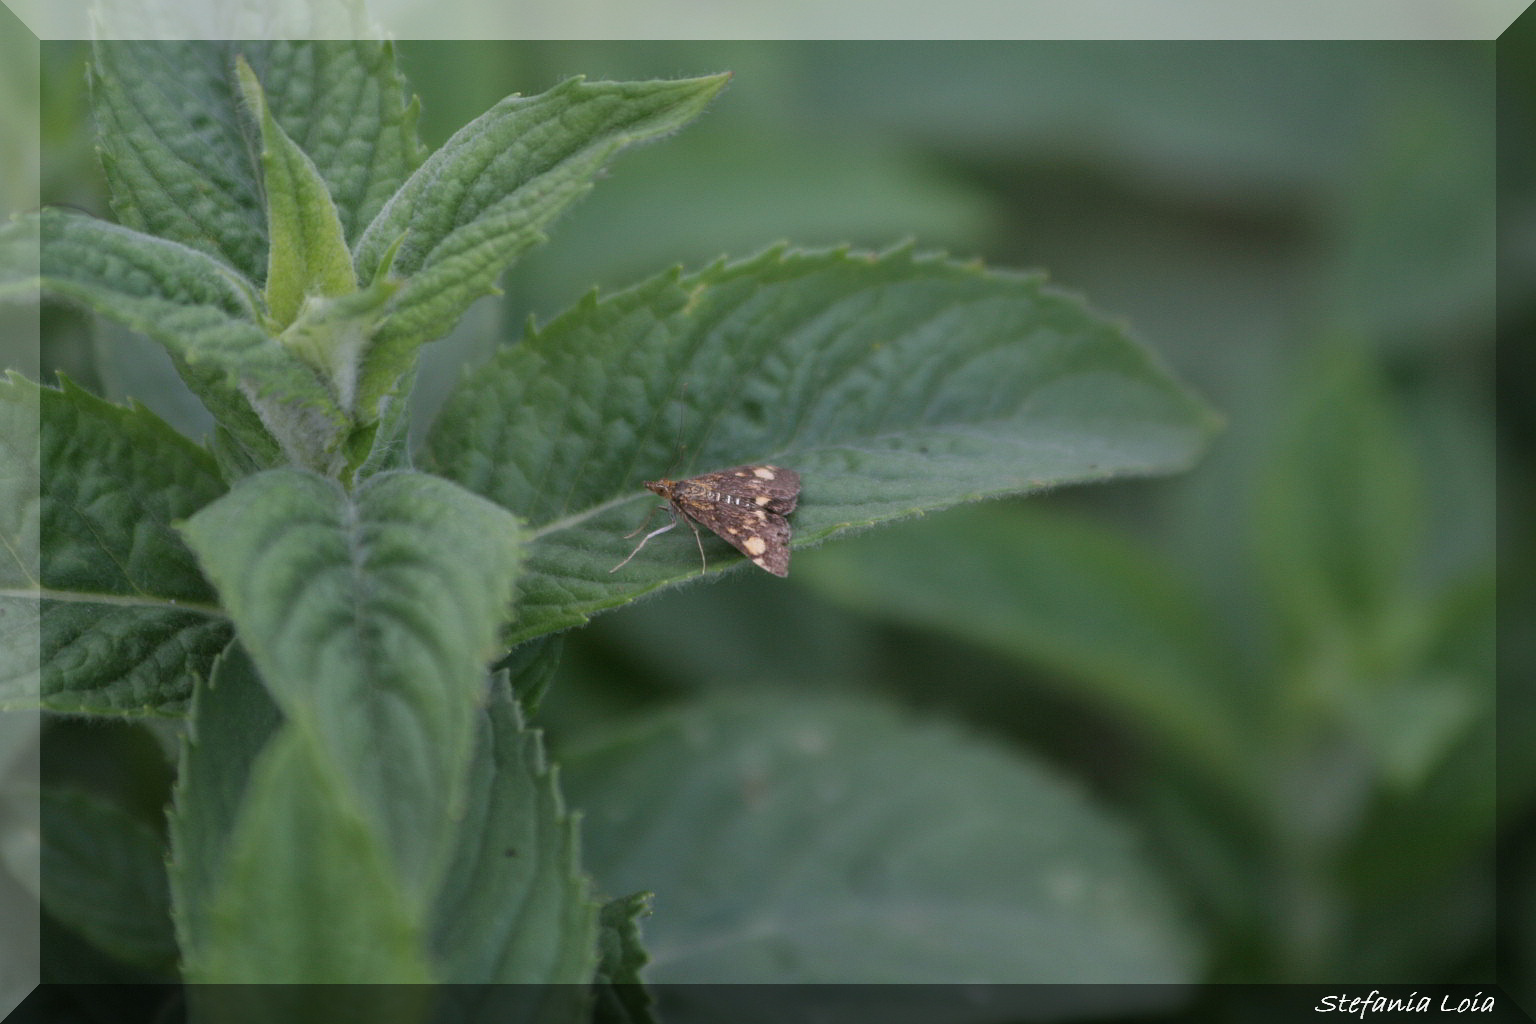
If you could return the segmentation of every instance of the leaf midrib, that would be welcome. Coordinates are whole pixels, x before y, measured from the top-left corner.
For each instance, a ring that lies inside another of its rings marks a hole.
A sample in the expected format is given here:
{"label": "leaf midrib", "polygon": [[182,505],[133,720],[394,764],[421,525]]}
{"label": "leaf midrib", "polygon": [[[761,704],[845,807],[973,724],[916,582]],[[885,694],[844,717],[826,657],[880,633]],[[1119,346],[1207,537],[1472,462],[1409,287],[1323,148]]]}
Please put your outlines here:
{"label": "leaf midrib", "polygon": [[47,600],[63,602],[110,605],[168,611],[187,611],[212,618],[229,619],[226,609],[201,602],[183,601],[172,598],[157,598],[146,596],[110,594],[41,588],[0,588],[0,599],[34,599],[40,602]]}

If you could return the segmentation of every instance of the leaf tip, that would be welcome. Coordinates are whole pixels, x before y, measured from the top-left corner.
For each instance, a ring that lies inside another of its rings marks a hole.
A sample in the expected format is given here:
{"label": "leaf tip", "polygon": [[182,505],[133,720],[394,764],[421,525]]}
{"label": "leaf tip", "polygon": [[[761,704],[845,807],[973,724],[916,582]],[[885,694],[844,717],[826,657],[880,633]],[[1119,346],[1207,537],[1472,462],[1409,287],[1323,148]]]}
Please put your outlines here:
{"label": "leaf tip", "polygon": [[260,120],[266,115],[265,98],[259,80],[243,53],[236,53],[234,68],[243,99],[255,117]]}

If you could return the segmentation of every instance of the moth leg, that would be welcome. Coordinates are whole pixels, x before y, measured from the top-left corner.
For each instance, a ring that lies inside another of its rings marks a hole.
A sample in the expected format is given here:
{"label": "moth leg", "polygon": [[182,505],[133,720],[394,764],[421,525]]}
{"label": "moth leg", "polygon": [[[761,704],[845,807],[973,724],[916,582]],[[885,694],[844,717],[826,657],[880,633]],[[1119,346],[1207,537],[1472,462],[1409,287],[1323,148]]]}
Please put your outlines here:
{"label": "moth leg", "polygon": [[634,557],[652,537],[673,529],[677,526],[678,514],[668,506],[670,512],[672,510],[672,521],[665,526],[659,528],[646,535],[625,559],[608,571],[615,572]]}
{"label": "moth leg", "polygon": [[700,531],[691,518],[685,517],[689,526],[694,532],[699,551],[701,558],[701,575],[707,573],[707,561],[705,557]]}
{"label": "moth leg", "polygon": [[671,506],[665,505],[654,506],[649,510],[647,516],[637,528],[624,536],[624,540],[633,537],[644,530],[657,510],[666,510]]}

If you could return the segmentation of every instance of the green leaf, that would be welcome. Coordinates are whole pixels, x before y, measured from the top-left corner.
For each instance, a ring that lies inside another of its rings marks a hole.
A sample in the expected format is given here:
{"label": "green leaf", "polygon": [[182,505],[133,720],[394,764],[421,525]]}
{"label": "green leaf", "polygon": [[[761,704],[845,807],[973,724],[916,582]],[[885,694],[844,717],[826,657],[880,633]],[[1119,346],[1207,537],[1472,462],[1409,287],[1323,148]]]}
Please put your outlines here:
{"label": "green leaf", "polygon": [[[610,891],[655,890],[656,911],[647,928],[651,981],[658,983],[1187,983],[1194,978],[1198,952],[1162,885],[1147,868],[1129,835],[1057,778],[1001,749],[941,726],[912,722],[873,702],[774,696],[764,693],[719,697],[596,737],[563,757],[571,802],[582,810],[587,858],[598,884]],[[1127,993],[1125,1006],[1146,997]]]}
{"label": "green leaf", "polygon": [[40,399],[38,386],[10,370],[0,382],[0,693],[8,705],[20,696],[26,704],[35,704],[40,690],[40,610],[36,592],[40,585],[40,526],[41,514],[39,430]]}
{"label": "green leaf", "polygon": [[421,943],[419,896],[401,884],[400,865],[368,817],[357,812],[354,795],[337,791],[338,773],[328,751],[306,738],[302,724],[282,728],[257,758],[238,817],[231,832],[221,876],[208,906],[210,941],[185,967],[190,978],[203,983],[365,983],[420,984],[431,980]]}
{"label": "green leaf", "polygon": [[623,147],[682,128],[725,85],[725,75],[669,82],[589,83],[574,78],[535,98],[508,97],[458,132],[411,177],[362,234],[355,247],[358,276],[368,281],[386,267],[388,254],[398,245],[391,273],[407,279],[369,352],[359,404],[369,409],[403,371],[422,344],[445,333],[474,300],[492,291],[496,279],[523,251],[542,240],[544,226],[588,189],[601,168]]}
{"label": "green leaf", "polygon": [[[1503,711],[1495,703],[1497,587],[1492,567],[1435,596],[1432,615],[1414,639],[1416,658],[1386,678],[1384,686],[1355,690],[1342,696],[1340,709],[1351,730],[1371,754],[1386,794],[1407,800],[1435,781],[1448,762],[1477,730],[1486,729]],[[1447,810],[1435,807],[1436,835],[1442,843],[1454,830]],[[1475,802],[1467,792],[1462,810],[1470,811]]]}
{"label": "green leaf", "polygon": [[1230,696],[1237,673],[1234,653],[1225,647],[1210,614],[1177,568],[1109,530],[1034,507],[987,507],[947,513],[942,519],[871,534],[821,552],[805,562],[800,579],[860,613],[948,633],[1033,666],[1107,706],[1129,724],[1159,738],[1166,749],[1226,778],[1243,771],[1248,757],[1240,715]]}
{"label": "green leaf", "polygon": [[1352,636],[1348,643],[1380,639],[1389,617],[1399,613],[1423,535],[1422,492],[1414,456],[1377,377],[1362,353],[1350,346],[1334,345],[1314,368],[1262,478],[1256,515],[1257,551],[1267,594],[1291,633],[1325,652]]}
{"label": "green leaf", "polygon": [[255,148],[239,109],[231,44],[200,41],[151,41],[97,40],[93,46],[92,95],[100,151],[116,213],[121,224],[196,249],[223,262],[254,282],[262,280],[267,248],[261,191],[250,152]]}
{"label": "green leaf", "polygon": [[[172,306],[202,311],[202,319],[251,320],[260,304],[250,283],[224,265],[192,248],[51,206],[39,214],[20,217],[4,227],[7,275],[0,283],[0,297],[23,298],[40,284],[66,298],[89,303],[99,299],[119,303],[125,312],[147,322],[152,319],[142,311],[160,312]],[[21,272],[26,263],[16,257],[28,246],[40,248],[40,261],[32,268],[42,279]],[[157,336],[149,326],[122,320],[169,345],[171,341]]]}
{"label": "green leaf", "polygon": [[497,664],[497,669],[505,671],[524,718],[531,718],[537,710],[558,668],[564,644],[564,638],[560,636],[545,636],[521,644],[511,650]]}
{"label": "green leaf", "polygon": [[[339,812],[334,797],[318,784],[326,775],[302,760],[311,747],[292,726],[286,727],[243,650],[234,646],[219,660],[209,684],[198,686],[183,752],[170,822],[173,854],[170,871],[178,938],[184,954],[184,971],[210,1019],[320,1021],[339,1019],[327,988],[297,988],[301,982],[372,981],[404,984],[427,979],[420,923],[385,854],[359,815]],[[421,1020],[423,993],[390,986],[350,988],[351,1009],[374,1021]],[[286,982],[235,987],[239,983]]]}
{"label": "green leaf", "polygon": [[654,1011],[653,1002],[641,979],[641,971],[649,961],[640,933],[639,920],[652,914],[654,893],[642,892],[612,900],[602,906],[599,919],[601,927],[599,939],[601,956],[596,983],[596,1003],[593,1018],[601,1024],[655,1024],[659,1020]]}
{"label": "green leaf", "polygon": [[362,290],[332,298],[312,296],[305,300],[296,319],[281,334],[282,343],[326,376],[336,400],[349,415],[360,414],[364,424],[354,429],[348,443],[348,466],[365,461],[371,444],[354,443],[359,436],[371,443],[381,427],[387,432],[398,424],[392,420],[383,424],[369,416],[404,416],[402,396],[407,390],[408,381],[397,382],[389,402],[373,410],[357,410],[356,405],[361,357],[373,334],[382,311],[399,286],[397,281],[382,279]]}
{"label": "green leaf", "polygon": [[218,891],[231,831],[238,817],[253,763],[281,724],[281,715],[263,688],[246,652],[233,644],[220,655],[208,673],[195,687],[183,739],[169,822],[171,849],[169,872],[177,939],[190,964],[198,964],[214,938],[208,909]]}
{"label": "green leaf", "polygon": [[455,822],[463,807],[485,667],[508,609],[522,549],[522,534],[511,515],[443,480],[411,472],[380,473],[348,495],[332,480],[287,468],[246,477],[229,493],[187,520],[182,530],[221,595],[265,683],[302,741],[289,738],[270,764],[271,779],[313,771],[304,799],[319,801],[315,807],[267,808],[262,814],[299,816],[329,808],[338,829],[361,829],[357,836],[340,837],[338,850],[368,835],[391,866],[412,903],[425,903],[448,859]]}
{"label": "green leaf", "polygon": [[563,807],[553,770],[546,763],[539,734],[524,727],[518,705],[504,674],[494,679],[489,705],[480,716],[477,750],[454,863],[436,900],[432,944],[442,980],[449,983],[547,986],[586,985],[597,965],[598,906],[590,897],[590,882],[581,874],[574,823]]}
{"label": "green leaf", "polygon": [[348,239],[355,238],[417,167],[425,154],[415,132],[419,103],[407,97],[407,84],[397,67],[393,42],[373,39],[244,42],[240,48],[264,86],[267,103],[282,131],[314,162],[332,196]]}
{"label": "green leaf", "polygon": [[258,303],[248,292],[249,286],[217,262],[189,248],[86,217],[51,209],[41,213],[41,286],[48,293],[85,304],[99,314],[149,336],[169,349],[187,383],[246,448],[268,465],[277,458],[277,443],[290,460],[310,466],[328,465],[347,423],[323,379],[253,321]]}
{"label": "green leaf", "polygon": [[81,791],[46,788],[41,792],[42,852],[42,902],[46,911],[99,949],[128,964],[168,975],[176,969],[177,949],[171,925],[162,839],[153,828],[114,803]]}
{"label": "green leaf", "polygon": [[173,42],[96,41],[92,81],[101,150],[115,209],[123,224],[215,255],[253,281],[262,281],[267,261],[266,220],[255,160],[256,139],[241,104],[235,66],[237,54],[245,57],[266,86],[268,104],[278,126],[308,155],[327,185],[349,239],[369,223],[420,162],[423,154],[416,134],[417,104],[407,99],[391,42],[354,39],[313,41]]}
{"label": "green leaf", "polygon": [[260,126],[262,179],[266,205],[269,246],[265,293],[268,314],[281,329],[294,322],[308,297],[336,297],[356,291],[357,284],[338,212],[316,166],[278,125],[266,103],[261,84],[243,57],[235,61],[240,87]]}
{"label": "green leaf", "polygon": [[192,555],[170,524],[216,499],[225,490],[211,457],[141,406],[121,407],[100,400],[65,381],[62,390],[41,388],[14,376],[7,387],[15,394],[28,393],[41,404],[41,571],[22,595],[41,604],[41,692],[6,694],[8,704],[37,702],[48,710],[119,715],[180,712],[194,683],[229,640],[230,627]]}
{"label": "green leaf", "polygon": [[[660,538],[617,574],[609,572],[634,546],[627,539],[651,501],[640,481],[662,475],[684,453],[681,475],[770,460],[799,470],[805,485],[793,523],[798,544],[811,544],[848,530],[990,496],[1030,492],[1067,483],[1177,470],[1194,461],[1215,426],[1215,416],[1119,329],[1035,277],[999,273],[903,250],[888,254],[771,251],[746,262],[716,265],[694,275],[668,274],[602,301],[592,297],[516,345],[506,347],[448,400],[428,441],[428,459],[441,473],[517,512],[536,528],[515,639],[577,624],[597,611],[698,573],[692,537]],[[740,561],[710,537],[705,546],[715,567]]]}

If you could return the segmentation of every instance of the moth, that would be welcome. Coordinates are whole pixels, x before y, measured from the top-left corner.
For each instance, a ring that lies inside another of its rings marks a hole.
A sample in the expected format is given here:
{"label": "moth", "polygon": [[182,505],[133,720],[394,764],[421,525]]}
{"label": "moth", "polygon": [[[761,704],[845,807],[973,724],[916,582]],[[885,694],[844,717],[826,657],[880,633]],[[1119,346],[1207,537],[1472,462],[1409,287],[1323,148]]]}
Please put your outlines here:
{"label": "moth", "polygon": [[[651,538],[675,528],[681,520],[693,529],[704,569],[708,567],[697,525],[702,525],[732,545],[760,568],[781,577],[787,576],[791,529],[786,517],[796,509],[800,488],[800,477],[795,471],[772,465],[745,465],[677,481],[666,479],[643,482],[645,487],[668,502],[660,507],[671,514],[671,523],[647,534],[627,557],[609,572],[615,572],[635,556]],[[646,527],[644,522],[630,537]]]}

